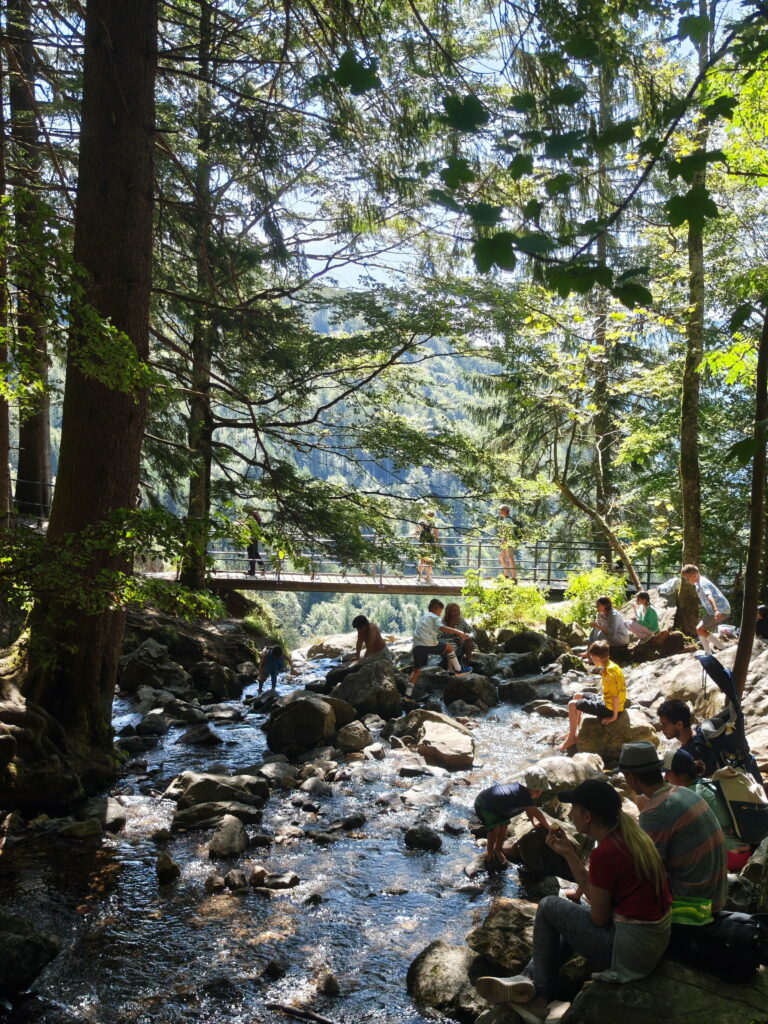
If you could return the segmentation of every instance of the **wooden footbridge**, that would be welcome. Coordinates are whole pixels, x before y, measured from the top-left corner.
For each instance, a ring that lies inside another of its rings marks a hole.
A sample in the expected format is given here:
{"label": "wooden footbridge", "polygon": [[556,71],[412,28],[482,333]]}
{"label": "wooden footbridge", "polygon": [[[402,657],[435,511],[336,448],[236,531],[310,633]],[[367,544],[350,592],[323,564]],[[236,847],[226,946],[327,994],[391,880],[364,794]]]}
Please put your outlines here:
{"label": "wooden footbridge", "polygon": [[[387,565],[383,561],[349,568],[332,561],[327,554],[303,553],[291,560],[266,552],[250,567],[245,551],[219,550],[209,552],[210,565],[208,585],[213,592],[244,590],[266,592],[310,592],[433,595],[460,596],[468,572],[476,573],[487,586],[502,573],[498,541],[494,538],[471,537],[441,530],[440,547],[434,554],[434,564],[430,581],[418,578],[416,562]],[[597,544],[540,541],[516,548],[516,570],[518,583],[537,586],[552,596],[563,595],[569,574],[602,567],[622,575],[622,568],[608,547]],[[645,586],[655,586],[666,576],[658,574],[649,557],[644,565],[637,567]],[[175,579],[177,573],[146,568],[142,571],[157,578]]]}

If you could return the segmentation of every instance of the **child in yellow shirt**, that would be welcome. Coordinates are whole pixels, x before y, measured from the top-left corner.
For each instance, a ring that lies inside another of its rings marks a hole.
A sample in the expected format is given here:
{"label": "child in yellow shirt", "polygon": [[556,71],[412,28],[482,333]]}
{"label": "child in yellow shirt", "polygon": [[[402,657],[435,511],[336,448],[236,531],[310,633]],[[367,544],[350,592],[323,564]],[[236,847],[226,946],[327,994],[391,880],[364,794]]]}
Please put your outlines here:
{"label": "child in yellow shirt", "polygon": [[602,726],[606,726],[616,721],[620,712],[624,710],[626,698],[626,685],[621,668],[610,660],[610,648],[608,642],[599,640],[593,642],[588,649],[588,654],[594,665],[601,667],[602,691],[602,700],[595,695],[574,694],[568,706],[569,718],[569,731],[560,748],[563,752],[575,744],[583,712],[600,717]]}

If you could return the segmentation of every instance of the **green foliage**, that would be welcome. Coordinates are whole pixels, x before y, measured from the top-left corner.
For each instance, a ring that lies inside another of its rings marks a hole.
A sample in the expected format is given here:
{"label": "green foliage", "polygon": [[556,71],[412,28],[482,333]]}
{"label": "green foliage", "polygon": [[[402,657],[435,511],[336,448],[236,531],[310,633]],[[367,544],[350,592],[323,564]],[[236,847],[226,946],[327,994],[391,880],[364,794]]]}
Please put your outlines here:
{"label": "green foliage", "polygon": [[518,584],[503,575],[492,581],[483,581],[478,573],[471,571],[466,574],[465,584],[462,590],[462,599],[464,603],[464,614],[482,628],[495,631],[520,623],[531,625],[542,622],[546,614],[546,604],[543,590],[535,586]]}
{"label": "green foliage", "polygon": [[626,583],[622,575],[612,573],[600,567],[587,572],[579,573],[569,573],[567,579],[567,587],[564,598],[571,603],[568,609],[564,610],[563,618],[568,621],[573,621],[585,624],[594,620],[596,613],[595,603],[598,597],[608,596],[616,606],[623,604],[626,597]]}

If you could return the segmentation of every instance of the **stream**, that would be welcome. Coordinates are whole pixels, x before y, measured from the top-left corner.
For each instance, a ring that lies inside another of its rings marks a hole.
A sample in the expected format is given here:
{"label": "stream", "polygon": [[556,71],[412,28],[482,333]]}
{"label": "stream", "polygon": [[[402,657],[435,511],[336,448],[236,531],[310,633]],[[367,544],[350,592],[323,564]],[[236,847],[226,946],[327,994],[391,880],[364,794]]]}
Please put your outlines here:
{"label": "stream", "polygon": [[[183,770],[235,772],[268,756],[261,724],[266,719],[237,700],[230,705],[247,713],[241,722],[213,725],[225,742],[214,749],[175,744],[185,725],[169,732],[114,789],[128,819],[125,829],[96,846],[59,839],[29,838],[5,850],[0,858],[0,896],[4,910],[25,915],[65,940],[61,952],[8,1014],[11,1024],[155,1024],[179,1020],[207,1024],[285,1024],[292,1019],[265,1006],[271,1002],[305,1005],[341,1024],[368,1022],[416,1024],[435,1019],[421,1013],[406,992],[406,972],[414,957],[435,938],[462,945],[467,932],[486,915],[491,897],[520,895],[515,869],[470,883],[461,869],[479,853],[466,826],[458,836],[442,832],[446,821],[467,823],[478,791],[552,749],[531,737],[547,731],[547,722],[504,704],[477,720],[475,769],[439,778],[399,778],[399,759],[388,752],[383,760],[351,763],[345,780],[332,783],[333,796],[319,799],[318,815],[291,804],[296,791],[274,787],[264,810],[262,828],[278,837],[272,847],[247,851],[238,865],[262,863],[271,871],[296,871],[302,882],[267,899],[253,890],[209,894],[202,885],[214,866],[206,854],[211,831],[178,834],[167,843],[153,841],[153,833],[170,825],[176,804],[159,797],[173,777]],[[317,827],[354,812],[364,812],[367,822],[326,848],[290,835],[291,827]],[[419,819],[444,836],[440,852],[409,851],[403,843],[403,830]],[[392,809],[386,798],[415,786],[447,796],[438,807]],[[158,887],[155,871],[156,854],[165,848],[180,865],[183,875],[171,886]],[[301,678],[279,683],[282,693],[322,676],[336,661],[305,662]],[[338,977],[342,993],[335,997],[317,995],[313,973],[325,967]],[[140,720],[131,701],[115,701],[115,729]]]}

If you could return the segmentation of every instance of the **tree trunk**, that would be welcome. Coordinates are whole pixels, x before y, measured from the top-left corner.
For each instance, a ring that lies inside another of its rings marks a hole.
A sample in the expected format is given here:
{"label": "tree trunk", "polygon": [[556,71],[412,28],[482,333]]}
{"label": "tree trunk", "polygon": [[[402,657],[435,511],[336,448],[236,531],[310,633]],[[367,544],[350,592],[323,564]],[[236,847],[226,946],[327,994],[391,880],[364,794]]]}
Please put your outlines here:
{"label": "tree trunk", "polygon": [[696,626],[701,617],[699,596],[694,585],[681,577],[677,595],[677,602],[673,624],[675,629],[680,631],[685,635],[692,638],[696,637]]}
{"label": "tree trunk", "polygon": [[[593,336],[596,353],[592,363],[593,381],[593,395],[596,411],[594,416],[595,478],[595,507],[600,516],[609,523],[611,508],[612,417],[609,405],[610,345],[607,335],[608,293],[604,287],[597,287],[597,310],[595,318]],[[598,77],[599,100],[598,109],[598,129],[601,133],[608,128],[610,121],[608,70],[601,68]],[[609,185],[605,152],[601,149],[598,154],[596,215],[599,220],[604,216]],[[600,264],[606,264],[608,249],[608,233],[602,230],[597,239],[597,259]]]}
{"label": "tree trunk", "polygon": [[768,312],[766,310],[758,350],[756,382],[755,421],[753,431],[755,446],[752,468],[749,541],[744,579],[744,592],[741,627],[736,655],[732,672],[739,696],[743,695],[755,635],[758,593],[763,541],[766,476],[766,421],[768,417]]}
{"label": "tree trunk", "polygon": [[19,407],[19,447],[15,499],[19,513],[48,519],[51,500],[50,407],[48,389],[48,358],[45,316],[41,303],[46,290],[44,264],[36,255],[35,241],[43,230],[43,220],[39,200],[41,153],[34,99],[36,73],[30,0],[7,0],[7,20],[10,55],[9,92],[14,169],[12,175],[14,202],[16,253],[11,269],[17,291],[16,325],[17,347],[29,374],[43,385],[31,408]]}
{"label": "tree trunk", "polygon": [[576,495],[565,482],[556,479],[555,484],[568,501],[590,518],[602,534],[616,555],[622,560],[628,576],[632,584],[638,591],[643,589],[641,583],[630,556],[609,523],[600,515],[596,509],[590,506]]}
{"label": "tree trunk", "polygon": [[[154,164],[154,85],[157,57],[157,0],[89,0],[86,10],[82,120],[73,258],[84,271],[84,296],[73,301],[68,351],[58,481],[47,538],[53,552],[94,526],[108,522],[115,510],[134,508],[146,407],[146,392],[134,386],[120,390],[87,373],[88,363],[97,364],[101,346],[93,356],[88,346],[95,330],[93,312],[120,332],[112,342],[130,359],[147,358],[151,271]],[[123,610],[88,611],[82,601],[56,592],[54,575],[50,591],[38,597],[31,618],[29,669],[22,692],[64,727],[68,759],[87,790],[106,784],[115,773],[110,718],[125,617]],[[96,550],[83,576],[79,598],[100,594],[99,571],[130,570],[125,557],[110,550]]]}
{"label": "tree trunk", "polygon": [[[8,402],[0,396],[0,534],[8,529],[11,504],[11,482],[9,465],[10,447],[10,408]],[[0,251],[0,377],[4,375],[8,362],[8,349],[5,337],[8,317],[7,298],[7,264],[4,245]],[[0,53],[0,201],[5,200],[7,187],[6,168],[6,150],[5,95],[5,74],[4,55]]]}
{"label": "tree trunk", "polygon": [[[192,334],[192,351],[190,413],[188,429],[188,445],[193,453],[189,484],[187,515],[187,540],[180,582],[193,589],[203,589],[205,585],[210,512],[213,418],[210,400],[210,377],[214,332],[207,309],[196,304],[194,308],[194,324]],[[210,82],[210,59],[212,39],[212,19],[211,4],[206,0],[201,5],[198,54],[197,149],[194,207],[194,242],[197,295],[213,298],[213,286],[210,251],[212,225],[210,144],[211,138],[212,92]]]}
{"label": "tree trunk", "polygon": [[[682,563],[700,564],[702,550],[701,489],[698,436],[699,432],[700,376],[698,369],[702,361],[704,347],[705,279],[703,230],[689,223],[687,241],[689,274],[688,315],[686,326],[686,353],[683,373],[680,418],[680,441],[679,472],[681,489],[683,534]],[[699,71],[705,73],[710,42],[708,36],[698,46]],[[707,144],[708,132],[706,123],[702,120],[695,132],[696,148],[704,150]],[[706,170],[696,172],[692,185],[705,186]],[[699,14],[706,18],[709,14],[706,0],[699,0]]]}

